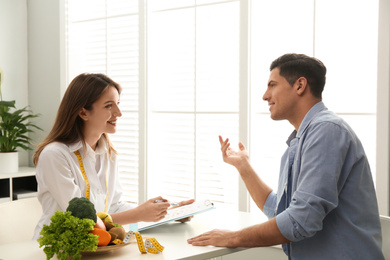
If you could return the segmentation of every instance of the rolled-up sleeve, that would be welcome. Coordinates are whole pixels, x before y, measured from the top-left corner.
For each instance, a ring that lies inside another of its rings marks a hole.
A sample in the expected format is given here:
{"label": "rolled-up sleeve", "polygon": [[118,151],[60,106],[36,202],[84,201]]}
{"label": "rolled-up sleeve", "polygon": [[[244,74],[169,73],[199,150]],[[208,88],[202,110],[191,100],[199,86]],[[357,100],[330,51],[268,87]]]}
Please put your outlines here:
{"label": "rolled-up sleeve", "polygon": [[276,209],[277,199],[277,195],[273,190],[268,196],[265,203],[263,208],[263,212],[267,217],[269,219],[274,218],[276,214]]}
{"label": "rolled-up sleeve", "polygon": [[281,233],[288,239],[295,242],[314,235],[323,228],[323,220],[338,204],[338,195],[344,184],[346,177],[343,168],[348,162],[346,155],[350,146],[349,134],[337,124],[329,123],[324,123],[320,124],[316,124],[308,129],[310,133],[303,137],[304,141],[300,146],[292,167],[292,186],[294,191],[288,208],[276,216],[276,222]]}

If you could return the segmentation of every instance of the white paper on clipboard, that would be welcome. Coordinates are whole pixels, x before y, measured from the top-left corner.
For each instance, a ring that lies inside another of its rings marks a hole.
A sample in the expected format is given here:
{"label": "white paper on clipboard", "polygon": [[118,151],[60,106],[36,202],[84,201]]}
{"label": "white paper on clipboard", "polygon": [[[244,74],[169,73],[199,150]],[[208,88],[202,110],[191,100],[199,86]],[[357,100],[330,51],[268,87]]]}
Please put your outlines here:
{"label": "white paper on clipboard", "polygon": [[215,208],[215,204],[208,200],[195,201],[195,202],[191,204],[173,208],[168,210],[168,214],[161,220],[157,222],[139,222],[138,225],[133,225],[135,224],[130,225],[130,230],[137,231],[141,231],[150,228],[158,226],[169,222],[184,218],[198,214]]}

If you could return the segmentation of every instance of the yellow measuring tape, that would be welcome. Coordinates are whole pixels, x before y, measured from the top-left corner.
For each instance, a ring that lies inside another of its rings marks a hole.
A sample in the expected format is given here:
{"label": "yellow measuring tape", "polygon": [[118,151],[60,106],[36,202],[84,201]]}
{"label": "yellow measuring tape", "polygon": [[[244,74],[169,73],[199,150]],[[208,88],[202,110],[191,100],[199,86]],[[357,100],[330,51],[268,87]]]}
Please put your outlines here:
{"label": "yellow measuring tape", "polygon": [[163,251],[164,247],[154,238],[149,238],[145,239],[145,244],[142,237],[140,233],[136,231],[129,231],[126,235],[123,241],[125,243],[127,243],[132,239],[133,235],[136,239],[139,250],[142,254],[146,254],[147,252],[151,253],[156,254]]}
{"label": "yellow measuring tape", "polygon": [[82,158],[79,151],[78,150],[74,152],[77,157],[79,163],[80,169],[82,173],[84,180],[86,184],[86,193],[85,197],[88,199],[90,199],[90,186],[87,175],[86,174],[83,163]]}
{"label": "yellow measuring tape", "polygon": [[[87,176],[85,170],[80,152],[78,150],[74,152],[78,160],[81,172],[83,176],[84,180],[86,184],[86,193],[85,197],[88,199],[90,199],[90,184]],[[105,208],[104,212],[107,213],[107,204],[109,193],[107,175],[107,169],[106,167],[105,173],[106,191],[107,189],[105,204]]]}
{"label": "yellow measuring tape", "polygon": [[[148,252],[151,253],[156,254],[163,251],[164,247],[161,245],[159,243],[155,238],[149,238],[145,239],[145,244],[142,237],[140,233],[135,231],[129,231],[126,235],[123,241],[118,240],[120,239],[115,239],[112,243],[117,244],[127,243],[130,241],[133,236],[135,236],[138,246],[140,252],[144,254]],[[84,180],[86,184],[86,193],[85,197],[90,200],[90,185],[85,170],[80,152],[78,150],[74,152],[77,157],[79,164]],[[105,205],[105,212],[107,213],[108,189],[107,173],[107,169],[106,168],[105,175],[106,187],[107,191]]]}

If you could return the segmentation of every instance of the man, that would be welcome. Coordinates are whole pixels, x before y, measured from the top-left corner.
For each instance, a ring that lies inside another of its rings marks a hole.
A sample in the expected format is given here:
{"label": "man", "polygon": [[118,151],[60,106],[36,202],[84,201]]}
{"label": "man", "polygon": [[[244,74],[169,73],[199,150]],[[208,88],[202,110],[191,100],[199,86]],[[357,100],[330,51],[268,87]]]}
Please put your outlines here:
{"label": "man", "polygon": [[275,120],[288,120],[295,129],[286,142],[288,147],[282,158],[277,194],[264,183],[250,165],[248,153],[243,144],[239,142],[239,152],[230,148],[229,138],[225,140],[219,136],[224,161],[236,167],[256,205],[269,217],[269,221],[237,231],[214,230],[189,239],[188,243],[197,246],[211,245],[229,247],[253,247],[283,244],[283,249],[290,259],[384,259],[381,249],[381,229],[375,191],[369,164],[361,143],[347,123],[326,108],[321,99],[326,77],[326,68],[320,60],[300,54],[286,54],[275,60],[271,65],[268,86],[263,98],[270,106],[271,118]]}

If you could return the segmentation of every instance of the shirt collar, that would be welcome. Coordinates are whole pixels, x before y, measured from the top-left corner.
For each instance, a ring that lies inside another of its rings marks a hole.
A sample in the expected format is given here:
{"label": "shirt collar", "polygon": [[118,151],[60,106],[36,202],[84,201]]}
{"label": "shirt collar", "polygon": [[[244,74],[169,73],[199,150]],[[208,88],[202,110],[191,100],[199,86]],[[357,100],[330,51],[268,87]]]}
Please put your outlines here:
{"label": "shirt collar", "polygon": [[319,112],[326,110],[328,110],[328,109],[321,100],[320,102],[316,103],[308,112],[305,116],[299,127],[296,137],[298,137],[299,138],[303,133],[310,123],[315,117]]}
{"label": "shirt collar", "polygon": [[[108,152],[107,146],[105,138],[104,139],[103,137],[99,139],[97,147],[95,151],[93,152],[97,155],[101,155],[104,154]],[[93,151],[92,148],[91,150]]]}
{"label": "shirt collar", "polygon": [[[95,151],[87,144],[86,143],[87,149],[87,156],[92,156],[101,155],[107,153],[107,147],[105,138],[100,138],[98,142],[98,143],[97,147]],[[82,155],[84,151],[83,145],[81,141],[79,141],[69,145],[69,148],[72,153],[78,150],[79,150]]]}
{"label": "shirt collar", "polygon": [[79,141],[68,145],[69,148],[72,153],[78,150],[83,150],[83,146],[81,141]]}
{"label": "shirt collar", "polygon": [[294,138],[296,138],[297,131],[295,129],[290,135],[287,140],[286,142],[289,147],[291,142]]}

